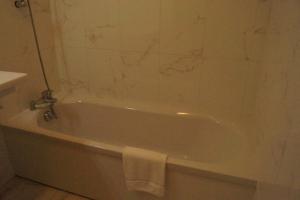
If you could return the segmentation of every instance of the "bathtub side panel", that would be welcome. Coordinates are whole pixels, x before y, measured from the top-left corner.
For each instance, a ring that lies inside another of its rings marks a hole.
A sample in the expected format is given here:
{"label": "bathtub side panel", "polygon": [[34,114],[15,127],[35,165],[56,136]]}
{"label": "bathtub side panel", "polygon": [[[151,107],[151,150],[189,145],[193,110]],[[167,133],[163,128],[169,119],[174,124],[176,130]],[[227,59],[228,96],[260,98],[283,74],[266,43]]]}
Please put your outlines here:
{"label": "bathtub side panel", "polygon": [[8,181],[14,176],[14,172],[10,162],[9,159],[5,142],[4,141],[4,136],[1,127],[0,128],[0,188]]}
{"label": "bathtub side panel", "polygon": [[[120,158],[104,155],[83,146],[78,145],[51,139],[15,129],[10,129],[6,131],[5,137],[13,165],[17,174],[21,176],[29,178],[39,182],[79,194],[96,199],[123,200],[154,200],[158,198],[142,193],[137,193],[127,192],[123,177],[122,162]],[[225,199],[236,200],[253,200],[254,188],[220,181],[197,176],[174,170],[167,170],[167,191],[164,200],[181,200],[185,199],[192,200],[202,199],[211,200],[221,200]]]}

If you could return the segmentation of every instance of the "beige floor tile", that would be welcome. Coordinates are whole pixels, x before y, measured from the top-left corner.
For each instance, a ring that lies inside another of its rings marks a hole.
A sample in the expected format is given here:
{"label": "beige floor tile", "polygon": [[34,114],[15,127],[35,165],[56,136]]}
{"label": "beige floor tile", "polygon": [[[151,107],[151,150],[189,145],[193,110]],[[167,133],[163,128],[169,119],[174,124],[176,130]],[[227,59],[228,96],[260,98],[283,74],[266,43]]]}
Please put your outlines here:
{"label": "beige floor tile", "polygon": [[15,177],[7,183],[4,187],[0,188],[0,199],[3,200],[88,200],[88,198],[86,198],[79,196],[63,191],[47,186],[38,183],[25,179],[19,177]]}

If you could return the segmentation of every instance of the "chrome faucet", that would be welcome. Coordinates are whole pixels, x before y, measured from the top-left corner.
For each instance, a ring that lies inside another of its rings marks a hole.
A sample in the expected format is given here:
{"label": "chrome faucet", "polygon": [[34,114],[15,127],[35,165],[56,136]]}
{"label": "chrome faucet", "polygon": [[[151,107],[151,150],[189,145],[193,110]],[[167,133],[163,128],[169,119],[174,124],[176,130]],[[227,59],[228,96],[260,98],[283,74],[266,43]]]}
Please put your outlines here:
{"label": "chrome faucet", "polygon": [[57,116],[54,110],[54,106],[57,101],[57,99],[55,98],[53,98],[52,91],[50,90],[46,90],[41,93],[41,98],[35,101],[31,101],[30,105],[30,109],[32,110],[41,109],[45,109],[47,110],[43,113],[43,117],[45,121],[50,121],[54,119],[57,119]]}
{"label": "chrome faucet", "polygon": [[35,101],[31,101],[30,105],[30,109],[32,110],[48,108],[52,108],[57,101],[57,99],[53,98],[52,91],[50,90],[46,90],[41,93],[41,98]]}
{"label": "chrome faucet", "polygon": [[48,122],[54,119],[57,119],[57,116],[52,106],[51,108],[43,113],[43,116],[44,120]]}

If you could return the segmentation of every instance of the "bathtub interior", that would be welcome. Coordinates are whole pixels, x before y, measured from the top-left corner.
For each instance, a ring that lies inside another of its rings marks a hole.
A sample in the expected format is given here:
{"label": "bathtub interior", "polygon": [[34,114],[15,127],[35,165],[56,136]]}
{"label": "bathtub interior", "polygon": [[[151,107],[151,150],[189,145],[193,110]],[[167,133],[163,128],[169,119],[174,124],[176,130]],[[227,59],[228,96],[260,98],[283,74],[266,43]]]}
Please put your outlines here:
{"label": "bathtub interior", "polygon": [[120,155],[124,146],[132,146],[157,151],[168,154],[170,163],[201,171],[211,173],[217,176],[222,175],[249,181],[252,183],[257,181],[256,169],[259,167],[255,157],[257,149],[250,142],[248,133],[244,132],[233,124],[218,120],[210,116],[183,112],[171,112],[168,110],[158,112],[149,108],[141,109],[141,108],[120,104],[107,105],[105,101],[99,103],[98,99],[88,98],[82,98],[72,95],[63,95],[58,97],[59,101],[54,107],[59,119],[48,122],[44,121],[43,116],[43,110],[38,110],[34,111],[26,110],[6,120],[1,122],[4,126],[23,130],[32,133],[40,135],[86,146],[99,149],[114,155]]}
{"label": "bathtub interior", "polygon": [[225,162],[240,156],[243,152],[246,144],[243,134],[211,119],[194,115],[180,114],[176,115],[172,114],[164,114],[152,113],[126,108],[120,108],[104,106],[88,103],[70,103],[58,104],[55,108],[59,119],[46,122],[40,113],[37,122],[39,127],[77,137],[114,145],[122,146],[131,146],[163,152],[173,157],[195,161],[212,163]]}

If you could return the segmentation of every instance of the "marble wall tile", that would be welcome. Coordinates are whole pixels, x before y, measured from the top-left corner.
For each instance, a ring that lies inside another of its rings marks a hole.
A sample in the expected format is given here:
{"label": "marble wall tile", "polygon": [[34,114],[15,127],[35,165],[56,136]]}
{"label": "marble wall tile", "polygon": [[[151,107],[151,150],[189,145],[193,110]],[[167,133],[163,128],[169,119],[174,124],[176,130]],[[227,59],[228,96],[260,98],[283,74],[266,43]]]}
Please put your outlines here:
{"label": "marble wall tile", "polygon": [[89,86],[89,71],[87,63],[87,49],[85,48],[77,47],[79,48],[74,48],[66,47],[65,50],[65,57],[66,71],[67,75],[69,78],[69,83],[72,87],[73,90],[80,90],[84,89],[88,90]]}
{"label": "marble wall tile", "polygon": [[84,7],[86,2],[78,0],[68,0],[62,1],[56,0],[53,4],[52,13],[56,23],[57,29],[56,35],[57,39],[62,40],[64,46],[71,47],[86,47],[86,43],[85,22],[85,11]]}
{"label": "marble wall tile", "polygon": [[165,1],[161,1],[160,44],[160,52],[170,54],[179,54],[184,55],[191,54],[196,51],[203,51],[204,45],[207,20],[205,1],[189,0],[188,2],[184,1],[176,0],[167,0]]}
{"label": "marble wall tile", "polygon": [[[52,26],[51,6],[50,1],[46,0],[42,1],[37,0],[33,0],[32,2],[32,6],[34,18],[34,20],[38,33],[38,38],[41,50],[42,49],[49,49],[54,47],[54,39],[53,34],[54,30],[54,26]],[[55,56],[54,59],[55,61]]]}
{"label": "marble wall tile", "polygon": [[87,48],[92,48],[112,50],[120,50],[120,14],[119,9],[120,11],[120,5],[118,0],[93,0],[86,4],[85,5],[85,12],[88,13],[85,18],[85,31],[87,43]]}
{"label": "marble wall tile", "polygon": [[[181,109],[196,113],[204,113],[238,124],[242,124],[250,114],[255,104],[255,98],[256,88],[255,83],[263,53],[266,36],[266,28],[269,22],[271,0],[264,1],[260,0],[250,1],[233,0],[222,2],[203,0],[199,1],[193,0],[184,1],[174,0],[141,0],[117,0],[81,1],[66,0],[56,2],[53,12],[61,32],[57,32],[56,39],[61,40],[61,49],[67,61],[73,58],[77,64],[65,66],[67,72],[60,75],[61,80],[70,80],[77,79],[76,74],[80,73],[89,80],[85,84],[89,95],[95,95],[102,98],[111,98],[125,104],[138,104],[155,109],[169,107],[175,112]],[[86,49],[85,53],[73,53],[76,48]],[[88,62],[87,68],[82,62]]]}
{"label": "marble wall tile", "polygon": [[[38,62],[37,51],[33,35],[33,32],[29,16],[28,8],[20,9],[16,9],[13,3],[8,1],[3,1],[1,7],[3,10],[1,14],[0,24],[6,28],[1,29],[1,39],[0,58],[0,65],[2,70],[21,72],[28,73],[30,78],[25,84],[29,88],[35,88],[28,92],[28,88],[26,93],[38,93],[45,87],[41,72],[40,63]],[[32,1],[32,6],[35,18],[35,24],[38,32],[38,36],[42,52],[42,56],[45,61],[44,62],[50,80],[50,85],[53,85],[55,90],[59,90],[59,85],[57,84],[58,78],[57,80],[58,75],[56,69],[56,58],[54,53],[54,37],[53,33],[51,15],[49,1],[45,0],[46,1]],[[29,98],[25,98],[23,101],[28,103]],[[32,98],[36,96],[28,95]]]}
{"label": "marble wall tile", "polygon": [[119,52],[112,57],[112,67],[121,74],[120,79],[116,81],[118,81],[120,91],[123,96],[126,103],[132,106],[136,103],[141,104],[148,104],[152,102],[157,102],[158,95],[159,73],[159,55],[146,52],[137,53],[133,52]]}
{"label": "marble wall tile", "polygon": [[120,14],[119,18],[120,22],[121,48],[121,50],[130,51],[152,52],[158,49],[159,32],[160,14],[160,0],[151,0],[153,1],[145,0],[124,0],[119,2]]}
{"label": "marble wall tile", "polygon": [[199,104],[201,108],[207,112],[213,112],[216,117],[220,117],[220,119],[226,120],[230,119],[236,121],[240,118],[242,109],[242,104],[244,95],[245,87],[245,82],[248,77],[246,73],[247,67],[247,62],[224,60],[220,61],[206,61],[204,65],[206,69],[202,71],[199,84]]}
{"label": "marble wall tile", "polygon": [[176,107],[177,111],[184,112],[194,112],[195,108],[199,110],[199,104],[201,68],[203,67],[203,63],[201,51],[188,55],[183,55],[161,54],[160,56],[159,77],[160,75],[159,88],[159,97],[162,104],[167,106]]}
{"label": "marble wall tile", "polygon": [[[88,60],[90,71],[90,89],[99,97],[104,98],[108,97],[118,99],[124,103],[133,105],[129,101],[154,102],[158,96],[158,89],[159,73],[158,66],[159,56],[156,54],[149,54],[130,52],[95,50],[89,50]],[[143,80],[139,78],[143,76]]]}
{"label": "marble wall tile", "polygon": [[121,72],[116,69],[116,68],[112,66],[112,62],[111,61],[114,54],[114,51],[95,49],[89,49],[88,52],[88,67],[90,71],[89,77],[90,89],[95,95],[101,98],[105,98],[108,97],[117,99],[121,100],[123,95],[120,95],[120,89],[118,81],[122,78]]}
{"label": "marble wall tile", "polygon": [[[46,88],[37,54],[37,51],[33,35],[33,31],[29,16],[28,7],[17,9],[14,4],[14,1],[6,0],[0,1],[0,44],[0,70],[18,72],[23,72],[28,74],[28,78],[22,84],[17,87],[15,91],[0,99],[0,103],[4,108],[0,110],[0,120],[4,120],[20,112],[29,107],[30,100],[40,98],[40,92]],[[50,86],[57,91],[60,87],[58,80],[58,75],[56,65],[56,60],[54,42],[54,38],[52,26],[52,15],[50,7],[50,1],[46,0],[31,0],[33,11],[35,18],[35,23],[38,33],[38,37],[47,74],[49,78]],[[0,185],[13,176],[13,172],[8,160],[5,148],[4,140],[0,130]]]}
{"label": "marble wall tile", "polygon": [[299,22],[300,16],[297,8],[299,8],[299,1],[287,1],[273,0],[270,18],[270,25],[267,29],[265,51],[261,67],[261,73],[257,98],[256,119],[258,121],[259,141],[262,145],[258,155],[260,159],[261,180],[265,181],[260,184],[258,199],[270,199],[274,200],[281,199],[285,199],[290,200],[299,198],[299,192],[300,178],[298,157],[300,152],[299,145],[299,121],[300,117],[299,84],[299,43],[300,39],[299,34]]}

